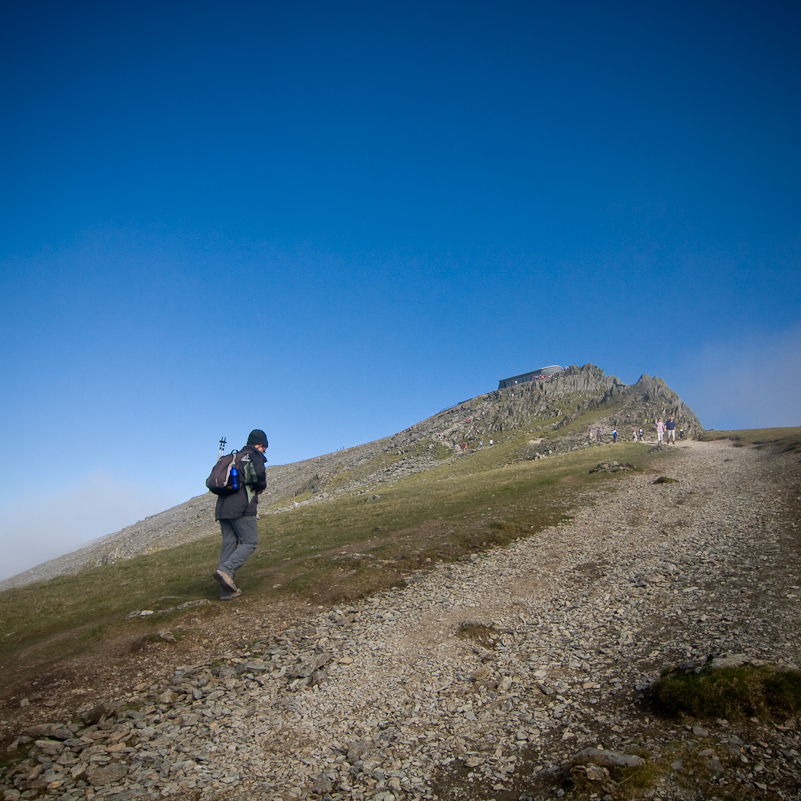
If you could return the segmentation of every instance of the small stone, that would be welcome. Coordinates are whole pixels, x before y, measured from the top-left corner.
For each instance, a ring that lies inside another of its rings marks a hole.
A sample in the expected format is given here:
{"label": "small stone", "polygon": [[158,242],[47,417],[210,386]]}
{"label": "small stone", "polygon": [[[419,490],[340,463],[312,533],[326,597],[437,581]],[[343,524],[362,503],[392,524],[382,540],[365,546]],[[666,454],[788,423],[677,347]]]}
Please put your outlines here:
{"label": "small stone", "polygon": [[322,795],[329,793],[333,790],[333,782],[326,774],[321,774],[314,782],[312,785],[312,792]]}
{"label": "small stone", "polygon": [[600,782],[610,780],[610,774],[607,768],[595,765],[588,765],[586,768],[586,776],[589,782]]}
{"label": "small stone", "polygon": [[91,766],[86,773],[86,777],[90,784],[96,787],[101,787],[116,782],[120,781],[127,775],[128,771],[127,767],[119,763],[112,763],[105,766]]}
{"label": "small stone", "polygon": [[489,667],[483,666],[474,671],[470,676],[471,681],[476,682],[486,679],[490,675],[491,671]]}
{"label": "small stone", "polygon": [[584,749],[574,757],[574,762],[581,762],[591,760],[597,764],[608,767],[641,767],[645,765],[645,761],[641,758],[635,755],[629,755],[614,751],[609,751],[591,747]]}

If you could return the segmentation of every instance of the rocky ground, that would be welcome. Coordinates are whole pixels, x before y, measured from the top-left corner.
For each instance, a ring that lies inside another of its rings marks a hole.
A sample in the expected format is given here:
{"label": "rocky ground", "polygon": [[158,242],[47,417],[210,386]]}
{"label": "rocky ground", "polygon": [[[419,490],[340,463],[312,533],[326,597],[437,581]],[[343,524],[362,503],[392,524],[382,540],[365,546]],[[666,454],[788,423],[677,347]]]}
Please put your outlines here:
{"label": "rocky ground", "polygon": [[[88,721],[69,720],[65,707],[38,708],[37,725],[23,730],[10,746],[11,765],[0,778],[4,798],[109,799],[159,798],[238,799],[530,799],[561,797],[696,799],[801,798],[801,720],[661,720],[648,705],[647,689],[665,667],[730,653],[783,665],[801,664],[801,541],[798,530],[801,464],[798,453],[779,454],[722,443],[690,442],[657,473],[622,473],[594,494],[574,519],[507,548],[414,576],[407,586],[354,605],[303,613],[290,625],[266,624],[267,612],[246,596],[203,625],[214,626],[205,657],[180,666],[171,661],[168,630],[157,665],[140,663],[139,677],[102,701]],[[627,780],[614,771],[619,761],[634,766]]]}

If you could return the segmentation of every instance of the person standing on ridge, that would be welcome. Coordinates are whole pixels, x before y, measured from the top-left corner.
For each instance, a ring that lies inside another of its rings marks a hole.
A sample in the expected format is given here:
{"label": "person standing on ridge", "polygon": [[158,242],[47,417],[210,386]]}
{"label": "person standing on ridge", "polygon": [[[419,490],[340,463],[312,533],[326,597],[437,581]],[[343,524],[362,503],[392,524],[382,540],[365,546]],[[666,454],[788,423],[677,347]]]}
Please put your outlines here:
{"label": "person standing on ridge", "polygon": [[264,454],[269,444],[264,431],[255,428],[249,435],[246,446],[237,454],[236,464],[241,476],[240,486],[237,491],[217,498],[215,516],[221,527],[222,545],[218,567],[212,575],[220,584],[220,600],[230,600],[241,595],[242,591],[235,586],[234,578],[236,573],[253,553],[258,545],[257,516],[258,495],[267,487]]}

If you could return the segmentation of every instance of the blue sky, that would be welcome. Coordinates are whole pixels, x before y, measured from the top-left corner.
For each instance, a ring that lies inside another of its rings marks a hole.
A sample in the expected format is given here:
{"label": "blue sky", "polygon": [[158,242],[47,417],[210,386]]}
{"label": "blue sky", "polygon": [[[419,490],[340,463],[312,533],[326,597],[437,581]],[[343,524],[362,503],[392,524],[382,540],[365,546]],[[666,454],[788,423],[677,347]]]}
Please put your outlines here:
{"label": "blue sky", "polygon": [[801,425],[801,104],[801,5],[787,3],[304,2],[4,3],[0,11],[3,124],[0,128],[0,335],[3,478],[0,494],[0,537],[5,555],[2,578],[201,493],[221,435],[239,447],[254,426],[268,431],[270,464],[287,463],[392,434],[454,403],[496,388],[498,380],[547,363],[594,363],[631,384],[643,373],[663,377],[712,429]]}

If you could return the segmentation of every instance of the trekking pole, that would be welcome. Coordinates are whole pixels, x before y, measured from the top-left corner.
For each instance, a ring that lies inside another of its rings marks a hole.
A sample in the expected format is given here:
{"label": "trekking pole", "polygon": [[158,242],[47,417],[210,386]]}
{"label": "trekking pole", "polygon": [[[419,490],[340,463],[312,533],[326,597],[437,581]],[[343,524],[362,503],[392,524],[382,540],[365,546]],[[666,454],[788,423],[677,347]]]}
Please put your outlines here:
{"label": "trekking pole", "polygon": [[224,452],[225,446],[227,442],[226,437],[222,436],[219,442],[219,447],[218,458],[221,458],[224,454]]}

